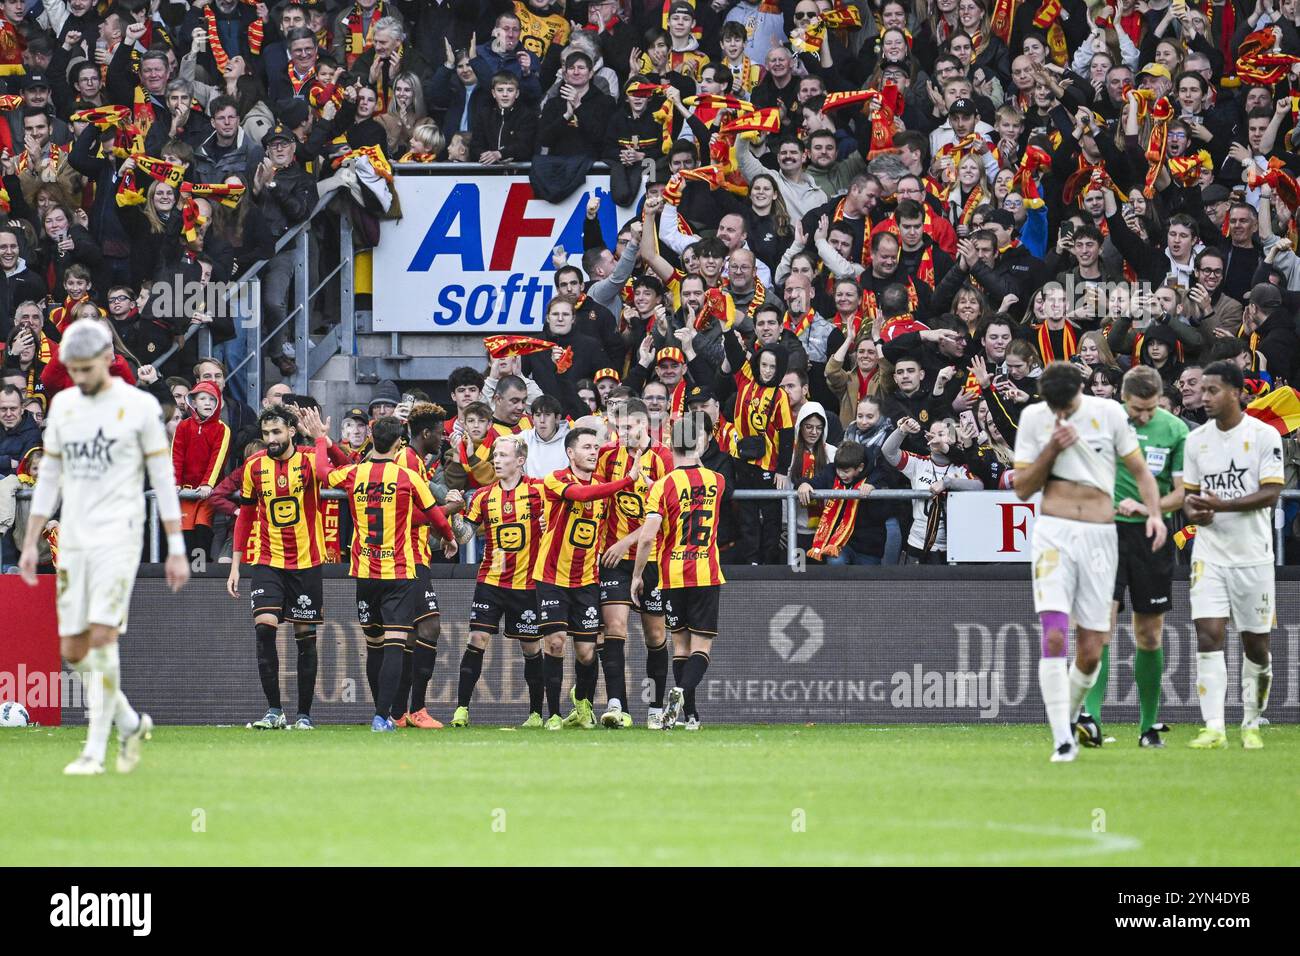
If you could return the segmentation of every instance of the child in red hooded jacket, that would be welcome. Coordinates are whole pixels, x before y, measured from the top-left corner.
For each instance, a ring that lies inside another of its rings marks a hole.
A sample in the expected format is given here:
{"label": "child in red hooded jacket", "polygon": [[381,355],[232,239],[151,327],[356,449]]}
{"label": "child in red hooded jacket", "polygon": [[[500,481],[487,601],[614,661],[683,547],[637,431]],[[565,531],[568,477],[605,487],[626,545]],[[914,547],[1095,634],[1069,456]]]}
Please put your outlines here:
{"label": "child in red hooded jacket", "polygon": [[172,453],[177,489],[192,489],[198,492],[199,500],[182,500],[182,528],[185,535],[187,552],[197,548],[210,558],[212,538],[213,508],[208,499],[221,476],[229,449],[230,429],[220,418],[222,404],[220,389],[213,382],[201,382],[189,392],[189,402],[193,415],[179,423],[173,443]]}

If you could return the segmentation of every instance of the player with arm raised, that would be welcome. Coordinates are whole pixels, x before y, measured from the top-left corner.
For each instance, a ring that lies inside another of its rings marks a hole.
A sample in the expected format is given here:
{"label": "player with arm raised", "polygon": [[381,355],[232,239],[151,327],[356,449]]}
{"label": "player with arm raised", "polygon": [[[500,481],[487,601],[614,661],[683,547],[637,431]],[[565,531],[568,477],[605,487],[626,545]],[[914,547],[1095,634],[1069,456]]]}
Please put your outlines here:
{"label": "player with arm raised", "polygon": [[[259,415],[258,424],[266,450],[249,458],[244,465],[227,592],[238,599],[241,563],[251,564],[250,602],[254,620],[259,678],[269,707],[265,715],[250,725],[255,729],[283,729],[290,726],[281,705],[277,632],[281,620],[292,621],[296,646],[298,704],[293,729],[314,730],[310,715],[318,668],[317,627],[323,620],[323,588],[322,567],[326,560],[322,505],[313,448],[294,445],[299,419],[291,409],[281,404],[270,406]],[[303,428],[313,441],[319,436],[304,411]],[[335,464],[345,463],[347,455],[340,450],[335,455]],[[318,416],[313,419],[316,426],[322,427]]]}
{"label": "player with arm raised", "polygon": [[469,726],[469,704],[481,673],[485,649],[492,635],[499,632],[520,642],[530,706],[524,728],[541,728],[544,686],[542,649],[538,629],[536,591],[532,571],[541,541],[544,504],[540,484],[524,475],[528,445],[518,435],[498,436],[492,447],[492,459],[497,479],[473,495],[464,517],[483,530],[485,544],[470,612],[469,639],[460,664],[457,707],[451,722],[452,727]]}
{"label": "player with arm raised", "polygon": [[1209,420],[1188,435],[1185,459],[1185,515],[1196,524],[1190,581],[1191,610],[1197,636],[1197,674],[1198,696],[1205,727],[1189,745],[1196,750],[1226,747],[1225,710],[1227,675],[1224,650],[1228,619],[1240,630],[1243,652],[1241,679],[1243,710],[1241,736],[1244,749],[1262,749],[1260,720],[1267,703],[1271,681],[1270,632],[1276,621],[1272,510],[1284,485],[1284,458],[1279,432],[1242,411],[1243,375],[1237,364],[1219,361],[1204,367],[1201,388]]}
{"label": "player with arm raised", "polygon": [[120,748],[116,764],[119,773],[131,772],[139,763],[141,746],[154,727],[148,714],[137,714],[120,689],[119,636],[125,632],[145,521],[144,478],[147,470],[167,536],[166,580],[174,592],[184,586],[189,576],[168,440],[159,404],[150,394],[109,375],[113,342],[105,323],[83,318],[65,331],[59,353],[76,387],[61,391],[51,403],[44,438],[45,456],[39,474],[19,566],[24,582],[36,586],[37,543],[62,494],[57,609],[62,655],[85,682],[89,713],[87,740],[82,754],[65,768],[65,775],[102,774],[110,732],[117,725]]}
{"label": "player with arm raised", "polygon": [[[1076,365],[1053,361],[1038,380],[1043,401],[1026,407],[1020,420],[1015,451],[1015,492],[1023,501],[1043,491],[1042,509],[1033,529],[1031,550],[1035,608],[1042,630],[1039,684],[1054,742],[1052,762],[1072,762],[1079,752],[1072,725],[1099,673],[1101,647],[1109,629],[1118,555],[1113,501],[1117,461],[1122,459],[1132,474],[1148,513],[1144,526],[1153,551],[1163,547],[1167,534],[1159,509],[1160,495],[1122,405],[1082,394],[1083,377]],[[1074,618],[1078,638],[1074,666],[1066,667],[1070,618]]]}
{"label": "player with arm raised", "polygon": [[[624,478],[634,458],[640,458],[641,473],[634,487],[615,495],[607,517],[605,553],[601,556],[600,590],[603,632],[597,649],[605,672],[608,707],[600,719],[603,726],[614,728],[632,727],[632,716],[626,712],[625,652],[630,608],[634,607],[629,590],[647,491],[671,466],[671,456],[664,446],[652,440],[648,408],[642,400],[631,398],[612,403],[607,412],[619,439],[601,450],[595,478],[603,483]],[[647,717],[650,729],[660,729],[669,661],[661,590],[659,586],[657,561],[647,565],[650,577],[639,609],[647,655],[646,674],[653,680],[655,695]]]}
{"label": "player with arm raised", "polygon": [[[683,704],[692,699],[709,665],[712,643],[717,636],[720,587],[725,581],[721,568],[718,544],[718,519],[727,487],[723,476],[700,465],[700,456],[708,445],[713,425],[703,412],[694,411],[673,422],[671,433],[671,448],[676,466],[652,486],[647,502],[630,589],[633,602],[641,600],[645,584],[643,573],[658,542],[659,580],[664,595],[667,626],[673,636],[675,657],[686,657],[681,680],[670,692],[661,723],[664,730],[672,730],[682,715]],[[688,729],[699,729],[699,713],[690,713],[687,722]]]}
{"label": "player with arm raised", "polygon": [[[569,466],[547,476],[541,485],[546,499],[545,534],[533,569],[538,601],[540,634],[545,638],[544,683],[550,717],[545,721],[546,730],[558,730],[565,726],[589,729],[596,725],[591,703],[598,677],[594,645],[600,629],[600,597],[598,560],[603,546],[608,499],[633,487],[640,473],[640,460],[634,461],[624,479],[602,484],[594,480],[600,445],[596,430],[584,426],[571,429],[564,440]],[[567,718],[560,719],[559,710],[566,636],[572,638],[575,648],[575,686],[571,695],[574,706]]]}
{"label": "player with arm raised", "polygon": [[394,461],[403,449],[399,441],[406,429],[401,421],[391,416],[377,420],[372,427],[373,448],[369,460],[334,469],[328,459],[327,439],[318,437],[315,450],[317,472],[329,486],[344,489],[353,520],[350,573],[356,580],[357,616],[367,640],[367,674],[376,708],[370,727],[373,732],[395,732],[391,711],[398,694],[407,635],[414,629],[420,606],[414,526],[422,513],[444,540],[443,553],[450,558],[458,551],[451,527],[423,478]]}

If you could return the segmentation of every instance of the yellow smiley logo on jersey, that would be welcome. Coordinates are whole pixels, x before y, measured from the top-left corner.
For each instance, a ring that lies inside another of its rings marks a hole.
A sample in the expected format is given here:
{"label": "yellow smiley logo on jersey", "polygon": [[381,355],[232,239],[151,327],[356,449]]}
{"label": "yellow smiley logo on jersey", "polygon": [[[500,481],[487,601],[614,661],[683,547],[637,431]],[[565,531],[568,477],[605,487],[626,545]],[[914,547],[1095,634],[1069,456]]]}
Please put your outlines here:
{"label": "yellow smiley logo on jersey", "polygon": [[496,536],[498,548],[507,552],[516,552],[522,549],[524,545],[524,526],[516,522],[498,527]]}
{"label": "yellow smiley logo on jersey", "polygon": [[293,497],[278,497],[268,502],[268,511],[272,525],[281,528],[295,524],[299,521],[300,513],[299,501]]}
{"label": "yellow smiley logo on jersey", "polygon": [[639,495],[629,491],[625,491],[616,494],[616,501],[619,511],[629,518],[638,519],[643,517],[645,512],[643,502]]}
{"label": "yellow smiley logo on jersey", "polygon": [[580,519],[573,522],[570,530],[569,543],[576,548],[587,549],[593,547],[597,539],[599,526],[596,522],[586,519]]}
{"label": "yellow smiley logo on jersey", "polygon": [[758,432],[764,431],[768,423],[768,416],[762,410],[751,413],[749,417],[750,424],[752,429]]}

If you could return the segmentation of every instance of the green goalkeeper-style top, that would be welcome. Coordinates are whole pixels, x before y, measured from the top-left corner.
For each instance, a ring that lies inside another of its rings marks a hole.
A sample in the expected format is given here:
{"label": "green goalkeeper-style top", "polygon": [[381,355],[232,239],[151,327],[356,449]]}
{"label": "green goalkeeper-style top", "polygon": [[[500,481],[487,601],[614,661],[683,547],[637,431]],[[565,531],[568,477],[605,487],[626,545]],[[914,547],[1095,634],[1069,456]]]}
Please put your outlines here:
{"label": "green goalkeeper-style top", "polygon": [[[1189,428],[1180,418],[1163,409],[1157,409],[1149,422],[1141,427],[1133,426],[1147,464],[1155,478],[1161,496],[1167,495],[1172,489],[1174,478],[1183,472],[1184,454]],[[1120,461],[1117,468],[1114,497],[1115,505],[1126,498],[1141,501],[1141,496],[1135,479],[1124,462]],[[1146,519],[1143,515],[1125,516],[1116,513],[1115,520],[1120,522],[1144,523]]]}

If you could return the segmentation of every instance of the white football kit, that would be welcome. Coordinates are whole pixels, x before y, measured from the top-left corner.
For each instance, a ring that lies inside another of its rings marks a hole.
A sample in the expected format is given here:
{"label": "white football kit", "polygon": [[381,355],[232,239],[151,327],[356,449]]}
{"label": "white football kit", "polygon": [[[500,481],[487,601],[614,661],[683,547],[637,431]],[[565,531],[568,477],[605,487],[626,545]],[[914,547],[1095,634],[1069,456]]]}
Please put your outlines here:
{"label": "white football kit", "polygon": [[[1273,629],[1275,614],[1272,509],[1263,508],[1247,512],[1216,512],[1211,523],[1198,526],[1193,545],[1190,594],[1193,619],[1229,618],[1239,631],[1267,634]],[[1188,494],[1209,493],[1227,501],[1251,495],[1265,485],[1285,483],[1281,437],[1275,429],[1247,415],[1233,428],[1224,432],[1213,419],[1192,431],[1187,438],[1184,468],[1184,485]]]}
{"label": "white football kit", "polygon": [[[1102,523],[1085,522],[1040,514],[1035,521],[1031,551],[1036,613],[1051,611],[1068,613],[1078,626],[1093,631],[1108,631],[1118,559],[1117,532],[1113,520]],[[1049,478],[1069,480],[1098,489],[1110,497],[1114,492],[1117,462],[1140,447],[1123,406],[1117,402],[1085,395],[1067,421],[1077,432],[1079,441],[1056,456]],[[1048,445],[1057,423],[1057,413],[1042,401],[1026,407],[1019,422],[1014,457],[1017,469],[1031,466]]]}
{"label": "white football kit", "polygon": [[81,634],[93,623],[125,630],[133,585],[141,556],[145,515],[144,479],[147,466],[156,492],[175,496],[169,443],[158,402],[149,394],[114,377],[96,396],[86,396],[75,386],[59,392],[52,401],[44,434],[44,451],[54,466],[40,471],[36,498],[52,502],[51,490],[38,487],[53,480],[62,496],[57,606],[61,636]]}

